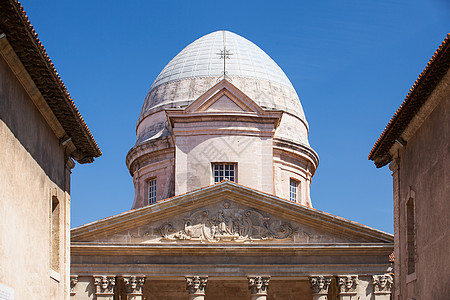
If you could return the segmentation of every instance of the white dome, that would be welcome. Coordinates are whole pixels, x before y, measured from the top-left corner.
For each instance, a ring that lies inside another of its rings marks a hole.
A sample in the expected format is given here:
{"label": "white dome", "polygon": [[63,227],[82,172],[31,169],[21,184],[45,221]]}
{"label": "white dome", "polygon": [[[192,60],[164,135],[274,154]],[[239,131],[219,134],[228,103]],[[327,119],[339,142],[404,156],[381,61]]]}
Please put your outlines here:
{"label": "white dome", "polygon": [[308,125],[298,96],[290,81],[279,66],[260,48],[248,40],[234,33],[227,31],[216,31],[198,39],[186,47],[169,62],[155,80],[145,100],[137,125],[137,144],[171,134],[168,124],[164,119],[165,115],[160,113],[166,109],[186,107],[194,101],[224,77],[224,63],[223,54],[225,50],[229,55],[225,62],[226,79],[228,80],[264,109],[274,109],[286,112],[277,131],[276,136],[307,145]]}
{"label": "white dome", "polygon": [[221,57],[224,47],[229,51],[229,59],[225,59],[226,65],[225,65],[228,77],[242,77],[260,79],[281,84],[293,89],[293,86],[283,71],[266,53],[253,43],[246,39],[234,33],[227,31],[217,31],[206,35],[198,39],[186,47],[168,63],[153,83],[152,88],[153,89],[162,84],[188,78],[203,77],[213,77],[218,78],[223,74],[224,68],[223,60]]}

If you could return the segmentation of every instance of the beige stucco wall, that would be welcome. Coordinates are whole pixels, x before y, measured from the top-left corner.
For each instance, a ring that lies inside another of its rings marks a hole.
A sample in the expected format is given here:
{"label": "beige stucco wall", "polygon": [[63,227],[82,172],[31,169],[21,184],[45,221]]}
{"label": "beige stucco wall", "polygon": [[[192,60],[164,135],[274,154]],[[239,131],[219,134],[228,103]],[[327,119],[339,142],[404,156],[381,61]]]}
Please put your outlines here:
{"label": "beige stucco wall", "polygon": [[[201,123],[190,123],[176,124],[174,129],[176,146],[175,181],[175,194],[179,195],[214,183],[211,163],[228,162],[237,164],[237,183],[272,194],[273,190],[273,167],[272,134],[273,124],[248,124],[241,122],[203,122]],[[265,132],[270,134],[262,134]]]}
{"label": "beige stucco wall", "polygon": [[[69,266],[69,195],[63,191],[68,190],[69,182],[65,179],[66,175],[63,149],[55,135],[4,60],[0,55],[0,200],[0,283],[13,288],[15,292],[15,299],[64,299],[65,288]],[[50,267],[51,260],[50,227],[51,201],[53,195],[60,201],[60,225],[59,266],[53,276],[59,280],[51,278],[52,271]]]}
{"label": "beige stucco wall", "polygon": [[[448,73],[430,98],[431,102],[439,98],[439,103],[432,111],[417,130],[407,141],[407,145],[399,150],[400,162],[398,171],[400,184],[395,226],[396,242],[396,253],[395,262],[397,266],[396,270],[399,283],[397,290],[402,299],[412,298],[421,299],[448,299],[450,292],[450,258],[449,254],[450,244],[450,203],[449,199],[450,191],[450,78]],[[406,202],[411,196],[415,200],[415,211],[416,269],[415,274],[407,275],[406,220]],[[419,120],[413,120],[412,125],[417,124]],[[424,110],[429,109],[425,104]]]}

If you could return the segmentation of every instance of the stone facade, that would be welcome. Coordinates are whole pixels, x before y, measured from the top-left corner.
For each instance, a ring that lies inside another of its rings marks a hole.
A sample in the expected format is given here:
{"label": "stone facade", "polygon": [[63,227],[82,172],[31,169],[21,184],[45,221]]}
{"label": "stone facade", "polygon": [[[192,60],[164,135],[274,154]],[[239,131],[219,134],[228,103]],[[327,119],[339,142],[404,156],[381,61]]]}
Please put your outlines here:
{"label": "stone facade", "polygon": [[[280,299],[375,299],[374,286],[381,287],[383,274],[387,273],[389,266],[388,258],[393,249],[392,235],[313,209],[309,193],[311,179],[318,165],[318,156],[309,145],[307,137],[308,126],[295,91],[282,71],[261,49],[239,36],[225,31],[210,34],[203,38],[222,41],[225,52],[227,36],[234,40],[233,47],[255,49],[263,59],[252,65],[256,68],[261,64],[261,73],[249,70],[246,76],[233,76],[233,72],[201,77],[183,73],[184,67],[166,67],[155,81],[144,104],[137,126],[137,142],[127,155],[127,165],[133,178],[136,192],[132,211],[72,229],[71,272],[78,277],[73,299],[90,299],[115,296],[124,299],[172,299],[209,300],[248,299],[257,300]],[[205,55],[195,55],[187,59],[177,57],[169,63],[191,61],[217,50],[216,44],[194,43],[186,48],[204,49]],[[115,287],[105,295],[97,292],[102,280],[107,287],[108,278],[115,278]],[[240,59],[236,50],[238,72],[245,71],[251,58]],[[217,68],[208,60],[199,60],[195,66],[204,65],[212,72]],[[384,285],[379,291],[388,296],[391,285]],[[260,77],[272,66],[273,76]],[[143,285],[138,290],[129,288],[132,282]],[[191,53],[184,49],[179,56]]]}
{"label": "stone facade", "polygon": [[[142,295],[148,299],[155,299],[169,289],[167,299],[230,299],[238,295],[244,299],[312,299],[315,288],[310,288],[309,279],[319,275],[333,280],[325,281],[334,288],[316,294],[318,299],[331,293],[342,296],[351,294],[362,299],[370,299],[374,294],[373,276],[386,274],[389,267],[388,256],[393,248],[391,235],[303,206],[226,181],[209,187],[73,229],[72,234],[71,273],[78,276],[76,299],[92,299],[94,276],[115,276],[117,284],[116,294],[120,294],[126,278],[130,276],[145,277]],[[348,277],[352,280],[351,290],[336,291],[342,278],[346,284]],[[295,295],[297,288],[302,295]]]}
{"label": "stone facade", "polygon": [[[3,57],[0,56],[1,89],[0,94],[0,136],[1,143],[0,152],[0,216],[0,233],[2,242],[0,244],[1,262],[0,282],[15,289],[15,298],[20,299],[37,297],[35,289],[36,285],[50,293],[49,299],[63,299],[68,278],[69,250],[66,246],[69,242],[70,202],[69,191],[70,163],[66,166],[64,149],[52,131]],[[52,208],[53,199],[57,200],[57,225],[49,218]],[[59,229],[51,236],[52,226]],[[28,270],[25,274],[16,270]],[[23,282],[29,282],[35,284],[23,284]],[[0,41],[4,45],[4,41]]]}
{"label": "stone facade", "polygon": [[[393,177],[394,203],[395,258],[395,299],[448,299],[450,292],[450,277],[448,249],[450,248],[450,220],[448,216],[450,209],[449,195],[450,191],[450,48],[450,37],[447,37],[437,51],[411,90],[406,99],[390,123],[389,131],[385,131],[370,154],[379,168],[388,163]],[[383,291],[382,285],[392,285],[392,277],[385,277],[382,284],[377,283],[376,295],[382,295]],[[390,144],[388,140],[396,140]],[[409,109],[414,106],[414,111]],[[403,121],[397,121],[402,117]]]}
{"label": "stone facade", "polygon": [[[15,1],[0,1],[0,8],[0,217],[0,299],[68,299],[71,289],[75,289],[76,277],[70,279],[70,175],[76,161],[83,162],[91,161],[102,153],[95,147],[86,153],[81,143],[96,145],[94,140],[89,137],[89,132],[80,115],[76,115],[76,108],[68,94],[64,93],[65,89],[30,24],[20,4]],[[71,140],[79,133],[85,136],[76,142]],[[61,113],[66,110],[73,112],[62,117]],[[64,122],[72,122],[70,128],[66,127]],[[46,78],[44,83],[39,81]]]}

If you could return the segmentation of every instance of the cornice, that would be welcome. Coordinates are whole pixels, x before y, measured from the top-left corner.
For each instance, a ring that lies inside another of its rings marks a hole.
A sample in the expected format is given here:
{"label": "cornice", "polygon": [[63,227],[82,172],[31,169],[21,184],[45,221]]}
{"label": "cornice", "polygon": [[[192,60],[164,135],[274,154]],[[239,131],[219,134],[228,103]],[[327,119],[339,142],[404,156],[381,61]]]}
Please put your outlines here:
{"label": "cornice", "polygon": [[212,255],[221,255],[228,254],[236,256],[257,256],[262,254],[266,255],[299,255],[318,256],[341,255],[349,256],[354,255],[365,255],[369,256],[386,254],[387,258],[393,249],[393,243],[346,243],[338,244],[334,243],[320,244],[253,244],[249,243],[241,244],[164,244],[131,244],[93,243],[71,242],[71,255],[123,255],[127,256],[142,255],[152,255],[156,254],[160,255],[169,256]]}
{"label": "cornice", "polygon": [[138,168],[137,165],[140,165],[144,162],[149,159],[154,159],[158,156],[162,156],[164,155],[173,153],[175,156],[175,147],[174,142],[172,136],[166,136],[156,139],[152,140],[141,143],[135,146],[129,150],[126,156],[126,164],[132,177]]}
{"label": "cornice", "polygon": [[297,143],[293,141],[281,138],[274,138],[273,145],[274,150],[277,150],[298,155],[308,160],[312,164],[313,168],[311,172],[313,176],[319,164],[319,158],[317,153],[309,146],[303,144]]}

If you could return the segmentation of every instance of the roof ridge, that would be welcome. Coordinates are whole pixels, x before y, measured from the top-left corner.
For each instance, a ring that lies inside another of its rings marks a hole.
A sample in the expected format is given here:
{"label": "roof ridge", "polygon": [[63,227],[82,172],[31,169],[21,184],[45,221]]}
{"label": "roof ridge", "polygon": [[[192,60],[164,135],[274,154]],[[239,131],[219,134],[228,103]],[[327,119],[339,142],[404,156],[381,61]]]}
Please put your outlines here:
{"label": "roof ridge", "polygon": [[399,137],[412,119],[417,113],[426,100],[427,98],[414,101],[419,89],[424,85],[427,80],[434,80],[428,88],[430,93],[437,85],[445,74],[438,73],[438,74],[433,73],[435,69],[439,67],[440,60],[443,59],[445,54],[450,57],[450,51],[448,51],[450,43],[450,33],[448,33],[446,37],[434,53],[424,69],[416,80],[402,103],[386,126],[382,133],[375,143],[368,156],[368,159],[374,161],[377,167],[381,167],[385,165],[390,161],[389,152],[390,147],[394,144],[395,140]]}

